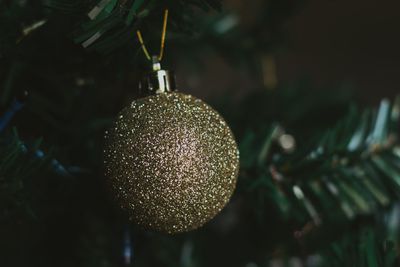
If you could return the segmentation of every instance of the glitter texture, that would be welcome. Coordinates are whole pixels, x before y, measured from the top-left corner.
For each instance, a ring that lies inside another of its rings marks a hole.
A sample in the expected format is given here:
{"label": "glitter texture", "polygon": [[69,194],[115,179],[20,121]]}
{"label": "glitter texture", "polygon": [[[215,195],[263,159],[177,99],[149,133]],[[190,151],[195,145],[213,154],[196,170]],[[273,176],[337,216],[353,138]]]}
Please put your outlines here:
{"label": "glitter texture", "polygon": [[127,211],[132,221],[146,229],[170,233],[184,232],[198,228],[211,219],[224,207],[229,200],[235,188],[239,166],[239,154],[236,142],[230,129],[220,115],[213,109],[202,101],[192,96],[180,93],[162,93],[136,100],[128,107],[121,111],[114,125],[106,134],[105,160],[106,174],[112,186],[112,190],[123,209]]}

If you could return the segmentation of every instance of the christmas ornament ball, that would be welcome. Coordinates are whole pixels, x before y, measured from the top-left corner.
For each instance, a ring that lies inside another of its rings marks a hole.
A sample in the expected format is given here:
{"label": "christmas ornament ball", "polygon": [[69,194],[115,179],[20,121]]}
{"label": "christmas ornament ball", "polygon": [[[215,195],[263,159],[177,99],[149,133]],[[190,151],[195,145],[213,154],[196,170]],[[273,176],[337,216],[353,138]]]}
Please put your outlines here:
{"label": "christmas ornament ball", "polygon": [[162,92],[133,101],[131,105],[122,110],[112,128],[106,132],[105,163],[106,174],[110,182],[113,193],[121,206],[128,214],[132,221],[146,229],[170,233],[184,232],[198,228],[214,217],[228,202],[234,190],[238,174],[239,164],[239,153],[233,134],[225,121],[217,112],[204,102],[190,95],[174,92]]}

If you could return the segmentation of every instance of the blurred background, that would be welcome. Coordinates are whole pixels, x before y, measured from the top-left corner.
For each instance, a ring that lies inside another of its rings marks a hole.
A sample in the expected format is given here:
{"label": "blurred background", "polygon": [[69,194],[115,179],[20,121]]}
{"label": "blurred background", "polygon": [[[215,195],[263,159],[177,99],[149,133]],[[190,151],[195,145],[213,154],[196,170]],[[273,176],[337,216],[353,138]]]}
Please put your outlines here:
{"label": "blurred background", "polygon": [[334,85],[340,81],[352,85],[356,90],[359,97],[364,101],[375,104],[383,97],[394,97],[400,90],[397,78],[399,71],[398,61],[400,54],[398,48],[400,44],[400,37],[397,33],[400,20],[396,13],[400,6],[397,1],[386,1],[381,5],[374,1],[359,1],[355,0],[347,1],[320,1],[310,0],[285,26],[287,31],[289,43],[287,53],[279,57],[278,64],[283,80],[292,80],[300,74],[309,75],[318,85]]}
{"label": "blurred background", "polygon": [[[397,13],[400,7],[399,1],[385,1],[383,5],[371,0],[362,1],[356,0],[338,0],[334,1],[324,0],[310,0],[306,1],[296,1],[296,7],[292,15],[282,22],[282,45],[273,51],[274,62],[277,79],[281,83],[295,82],[305,78],[310,79],[317,88],[332,88],[339,85],[345,85],[355,90],[358,98],[364,103],[377,104],[382,97],[393,98],[399,91],[398,76],[400,69],[398,62],[400,55],[400,36],[399,32],[400,18]],[[201,78],[192,78],[196,81],[189,82],[189,86],[200,92],[204,92],[204,88],[209,88],[212,92],[231,86],[239,87],[246,91],[252,90],[259,81],[259,72],[262,67],[262,58],[258,70],[254,72],[235,71],[237,66],[225,61],[219,56],[212,53],[204,58],[204,62],[207,66],[205,72]],[[257,24],[267,1],[257,0],[246,1],[234,0],[223,1],[227,9],[237,13],[241,26],[248,27]],[[288,8],[282,5],[282,9]]]}

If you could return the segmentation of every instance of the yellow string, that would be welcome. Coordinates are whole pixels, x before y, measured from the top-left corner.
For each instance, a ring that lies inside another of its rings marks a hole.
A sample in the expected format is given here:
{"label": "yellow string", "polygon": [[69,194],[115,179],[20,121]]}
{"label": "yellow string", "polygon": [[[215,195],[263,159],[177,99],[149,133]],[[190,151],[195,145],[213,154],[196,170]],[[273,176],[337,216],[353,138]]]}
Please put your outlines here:
{"label": "yellow string", "polygon": [[160,61],[161,61],[163,57],[165,44],[166,32],[168,16],[168,9],[166,9],[164,15],[163,26],[161,42],[160,47],[160,53],[158,59]]}
{"label": "yellow string", "polygon": [[147,49],[145,45],[140,31],[138,29],[137,32],[136,32],[140,43],[141,45],[141,47],[145,55],[148,60],[151,60],[151,58]]}
{"label": "yellow string", "polygon": [[[165,42],[167,25],[168,17],[168,9],[166,9],[164,13],[163,26],[161,40],[160,48],[160,52],[158,58],[159,61],[161,61],[163,57],[164,53]],[[151,61],[151,57],[146,47],[141,33],[140,30],[137,30],[137,36],[141,45],[141,47],[147,59]]]}

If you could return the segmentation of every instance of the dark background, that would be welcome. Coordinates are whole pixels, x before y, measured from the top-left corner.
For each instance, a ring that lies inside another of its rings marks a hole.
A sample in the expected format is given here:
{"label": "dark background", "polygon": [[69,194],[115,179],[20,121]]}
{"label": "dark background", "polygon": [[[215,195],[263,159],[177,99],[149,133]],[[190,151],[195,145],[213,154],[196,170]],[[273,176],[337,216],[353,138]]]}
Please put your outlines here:
{"label": "dark background", "polygon": [[[355,90],[358,98],[366,104],[376,105],[382,97],[393,98],[399,91],[400,86],[398,82],[400,71],[399,61],[400,57],[400,2],[396,1],[350,0],[310,0],[304,2],[284,24],[284,37],[283,48],[275,53],[277,68],[277,76],[280,83],[294,82],[305,77],[309,78],[316,87],[327,88],[333,88],[340,85],[345,85]],[[260,80],[256,73],[249,73],[231,65],[216,54],[209,54],[204,58],[205,70],[204,77],[195,77],[199,74],[179,69],[178,74],[183,72],[189,88],[202,96],[209,98],[222,88],[233,87],[241,87],[245,91],[251,90]],[[258,7],[262,4],[263,0],[225,0],[227,8],[236,10],[240,13],[241,24],[251,24],[256,16]]]}
{"label": "dark background", "polygon": [[334,84],[340,81],[351,83],[357,91],[358,95],[364,100],[375,103],[382,97],[392,97],[399,92],[400,87],[398,82],[400,71],[399,61],[400,57],[400,18],[399,14],[400,6],[399,1],[343,0],[330,1],[322,0],[310,0],[300,13],[290,20],[287,26],[290,43],[287,55],[282,56],[279,62],[281,79],[285,80],[292,79],[302,73],[310,74],[315,82],[322,84]]}

